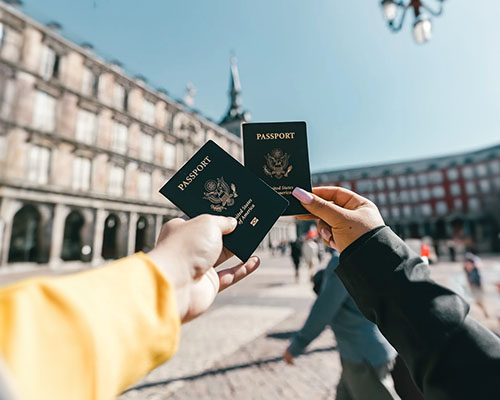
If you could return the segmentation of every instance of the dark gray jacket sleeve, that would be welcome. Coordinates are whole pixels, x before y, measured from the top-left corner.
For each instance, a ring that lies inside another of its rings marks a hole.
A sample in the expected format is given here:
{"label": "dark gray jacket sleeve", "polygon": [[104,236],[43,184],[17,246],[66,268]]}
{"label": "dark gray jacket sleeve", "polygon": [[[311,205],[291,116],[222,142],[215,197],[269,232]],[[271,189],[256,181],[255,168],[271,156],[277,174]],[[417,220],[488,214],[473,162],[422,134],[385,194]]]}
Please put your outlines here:
{"label": "dark gray jacket sleeve", "polygon": [[427,265],[396,235],[387,227],[379,227],[364,235],[342,252],[337,273],[363,314],[377,325],[382,333],[396,349],[407,364],[414,379],[423,392],[426,399],[500,399],[500,339],[480,324],[468,316],[469,306],[461,297],[452,291],[439,285],[430,279]]}

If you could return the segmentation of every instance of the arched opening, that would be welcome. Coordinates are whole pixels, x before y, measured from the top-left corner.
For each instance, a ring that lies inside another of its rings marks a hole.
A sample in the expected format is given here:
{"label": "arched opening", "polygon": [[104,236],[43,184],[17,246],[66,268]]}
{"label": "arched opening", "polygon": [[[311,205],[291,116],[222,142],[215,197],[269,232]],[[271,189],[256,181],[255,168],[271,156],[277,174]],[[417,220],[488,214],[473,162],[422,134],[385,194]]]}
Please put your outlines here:
{"label": "arched opening", "polygon": [[146,243],[146,237],[148,225],[147,219],[141,216],[137,221],[136,228],[135,250],[135,252],[142,251],[145,249]]}
{"label": "arched opening", "polygon": [[26,205],[19,210],[15,215],[13,219],[11,240],[10,241],[8,262],[36,262],[40,261],[41,242],[40,243],[41,227],[41,216],[39,211],[33,205]]}
{"label": "arched opening", "polygon": [[115,259],[119,257],[118,250],[118,233],[120,222],[118,217],[114,214],[110,214],[105,221],[105,225],[103,237],[102,257],[105,259]]}
{"label": "arched opening", "polygon": [[67,217],[65,223],[63,245],[61,257],[64,261],[82,260],[82,247],[83,246],[81,232],[85,222],[84,218],[80,212],[76,211],[72,211]]}

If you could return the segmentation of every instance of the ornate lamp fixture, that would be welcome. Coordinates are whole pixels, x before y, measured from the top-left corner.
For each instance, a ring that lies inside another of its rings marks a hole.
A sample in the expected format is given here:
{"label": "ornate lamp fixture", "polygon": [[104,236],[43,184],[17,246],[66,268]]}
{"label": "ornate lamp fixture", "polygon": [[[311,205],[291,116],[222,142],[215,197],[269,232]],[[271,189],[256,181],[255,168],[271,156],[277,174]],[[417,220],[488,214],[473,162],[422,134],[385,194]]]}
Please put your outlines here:
{"label": "ornate lamp fixture", "polygon": [[[443,2],[446,0],[434,0],[438,6],[437,10],[435,10],[426,5],[422,0],[381,0],[381,5],[384,17],[388,23],[388,27],[394,32],[400,31],[403,25],[406,14],[409,9],[412,8],[414,13],[415,18],[413,26],[413,35],[416,43],[421,44],[426,42],[432,38],[432,24],[428,14],[435,16],[441,15],[443,10]],[[399,23],[395,22],[399,15]]]}

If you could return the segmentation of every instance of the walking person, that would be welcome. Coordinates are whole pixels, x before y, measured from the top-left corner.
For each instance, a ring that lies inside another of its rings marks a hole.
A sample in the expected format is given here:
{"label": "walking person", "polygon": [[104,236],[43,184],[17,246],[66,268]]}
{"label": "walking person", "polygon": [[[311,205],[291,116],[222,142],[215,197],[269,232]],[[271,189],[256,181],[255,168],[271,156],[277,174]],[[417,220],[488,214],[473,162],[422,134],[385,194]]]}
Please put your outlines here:
{"label": "walking person", "polygon": [[335,272],[339,262],[339,253],[334,252],[326,269],[315,274],[313,282],[315,291],[318,296],[303,327],[293,338],[283,357],[288,364],[294,364],[294,358],[303,353],[308,345],[324,330],[326,326],[330,326],[335,335],[342,366],[342,374],[337,386],[336,400],[385,400],[400,399],[394,388],[391,372],[397,353],[381,334],[375,324],[371,322],[363,316]]}
{"label": "walking person", "polygon": [[306,239],[302,247],[302,253],[303,257],[308,269],[311,280],[313,278],[316,268],[319,263],[319,247],[318,243],[314,240],[317,235],[317,231],[309,230],[306,235]]}
{"label": "walking person", "polygon": [[482,281],[482,277],[480,271],[481,259],[477,256],[469,252],[465,254],[464,269],[472,298],[482,311],[486,319],[489,315],[484,304],[484,290]]}
{"label": "walking person", "polygon": [[295,271],[295,281],[298,282],[299,280],[299,271],[300,263],[302,255],[302,244],[300,238],[298,238],[294,241],[290,242],[291,253],[291,257],[294,265]]}

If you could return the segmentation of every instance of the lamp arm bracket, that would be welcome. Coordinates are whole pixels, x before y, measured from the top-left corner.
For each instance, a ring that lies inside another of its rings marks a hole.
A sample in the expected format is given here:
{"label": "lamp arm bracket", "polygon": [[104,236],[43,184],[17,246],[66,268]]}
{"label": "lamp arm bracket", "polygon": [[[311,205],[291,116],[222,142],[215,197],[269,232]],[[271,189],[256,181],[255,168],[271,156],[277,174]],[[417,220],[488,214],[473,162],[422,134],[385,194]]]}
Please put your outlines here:
{"label": "lamp arm bracket", "polygon": [[392,32],[399,32],[402,28],[405,18],[408,8],[408,6],[404,6],[402,2],[400,3],[404,8],[404,10],[401,16],[399,23],[396,25],[393,20],[391,21],[389,21],[388,25]]}
{"label": "lamp arm bracket", "polygon": [[439,16],[442,14],[443,10],[443,1],[445,0],[439,0],[439,8],[438,10],[434,10],[424,3],[422,3],[422,8],[423,8],[428,12],[434,16]]}

